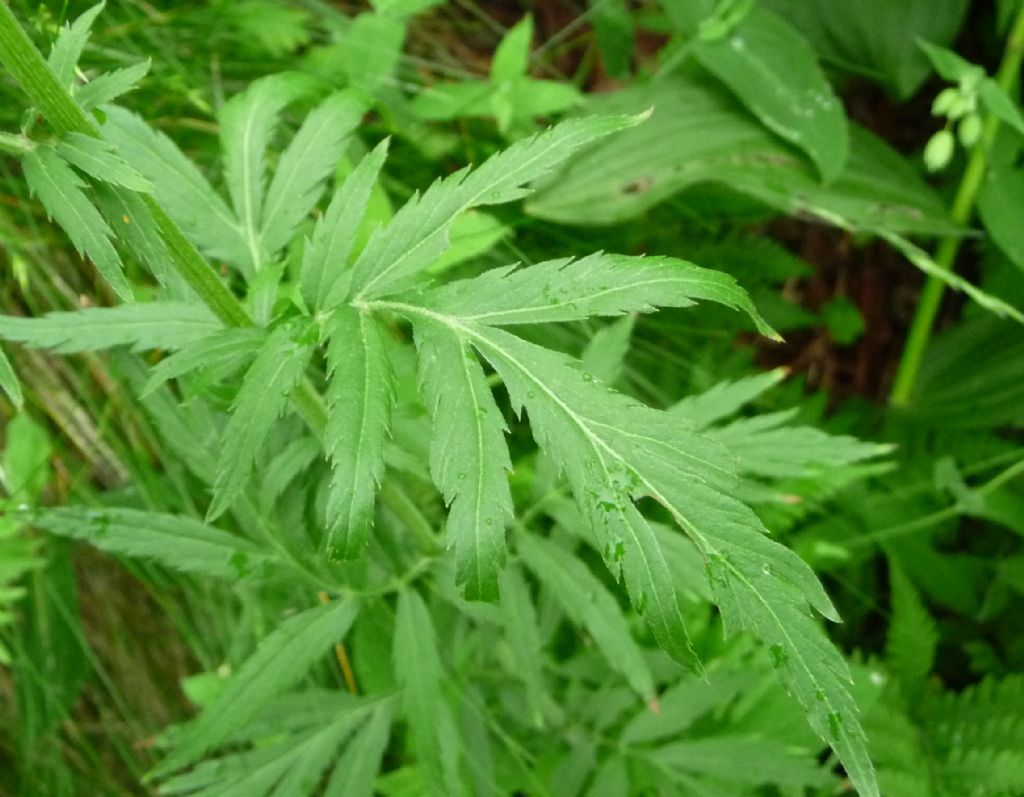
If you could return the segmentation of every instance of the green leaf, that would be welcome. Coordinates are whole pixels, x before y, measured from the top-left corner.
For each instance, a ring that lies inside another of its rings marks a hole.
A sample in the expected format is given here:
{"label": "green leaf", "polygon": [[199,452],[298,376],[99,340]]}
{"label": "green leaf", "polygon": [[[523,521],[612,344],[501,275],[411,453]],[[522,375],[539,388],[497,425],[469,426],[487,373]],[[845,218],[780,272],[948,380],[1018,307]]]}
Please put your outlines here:
{"label": "green leaf", "polygon": [[500,585],[502,616],[505,633],[515,661],[514,672],[524,684],[533,724],[538,727],[542,726],[545,689],[542,667],[543,660],[539,621],[527,583],[519,566],[513,563],[503,570],[500,579]]}
{"label": "green leaf", "polygon": [[152,560],[176,570],[228,579],[239,579],[259,566],[267,559],[265,551],[247,540],[224,532],[187,517],[123,508],[90,509],[82,507],[58,507],[30,514],[31,524],[58,536],[83,540],[100,549],[115,554]]}
{"label": "green leaf", "polygon": [[523,533],[516,536],[516,549],[525,564],[551,593],[567,616],[586,630],[613,670],[621,674],[643,700],[650,701],[655,695],[653,680],[640,648],[631,635],[626,619],[615,600],[598,579],[577,556],[551,541],[531,533]]}
{"label": "green leaf", "polygon": [[216,382],[235,372],[252,360],[266,339],[266,330],[255,327],[223,329],[184,345],[176,352],[165,358],[152,368],[150,377],[140,396],[147,396],[168,380],[178,378],[193,371],[201,370]]}
{"label": "green leaf", "polygon": [[517,142],[507,149],[493,156],[473,171],[465,169],[436,182],[421,195],[415,196],[400,209],[386,227],[377,230],[353,266],[352,290],[360,300],[396,292],[405,280],[428,266],[448,248],[448,232],[455,216],[470,207],[511,202],[530,193],[525,186],[550,171],[573,152],[587,143],[638,123],[641,119],[635,116],[570,120],[533,137]]}
{"label": "green leaf", "polygon": [[605,384],[614,385],[621,376],[630,346],[636,319],[633,314],[621,318],[599,329],[588,342],[581,356],[581,362],[583,369]]}
{"label": "green leaf", "polygon": [[572,321],[597,316],[617,316],[632,312],[650,312],[657,307],[689,307],[702,299],[721,303],[748,314],[763,333],[774,338],[778,337],[760,317],[743,289],[727,274],[698,267],[683,260],[660,257],[636,257],[599,253],[575,261],[568,259],[547,261],[521,269],[512,266],[490,270],[476,278],[455,282],[428,293],[423,300],[438,311],[489,325],[510,325]]}
{"label": "green leaf", "polygon": [[385,347],[379,322],[370,315],[347,306],[337,309],[330,322],[330,341],[327,354],[329,383],[327,393],[329,417],[325,438],[325,449],[334,467],[326,517],[330,527],[327,544],[329,555],[350,559],[358,558],[365,548],[373,522],[376,490],[384,474],[384,446],[389,433],[392,407],[395,401],[395,377]]}
{"label": "green leaf", "polygon": [[929,614],[911,582],[894,561],[890,561],[890,584],[892,607],[892,620],[889,627],[886,645],[886,656],[893,673],[900,678],[905,688],[912,694],[921,689],[932,670],[938,639],[938,632],[934,621]]}
{"label": "green leaf", "polygon": [[130,302],[132,294],[131,288],[124,276],[121,261],[111,242],[113,233],[83,190],[86,185],[54,149],[48,146],[38,146],[24,157],[22,164],[26,180],[31,191],[41,202],[49,217],[56,220],[64,230],[80,255],[89,257],[120,298]]}
{"label": "green leaf", "polygon": [[1004,167],[995,167],[988,172],[978,197],[979,212],[985,228],[998,247],[1020,270],[1024,271],[1024,226],[1020,222],[1024,209],[1024,170]]}
{"label": "green leaf", "polygon": [[224,104],[218,115],[225,179],[239,225],[248,250],[248,261],[244,270],[249,276],[264,267],[266,255],[260,244],[260,223],[265,186],[264,181],[266,151],[282,110],[310,91],[310,77],[296,73],[282,73],[261,78],[253,82],[245,91],[235,95]]}
{"label": "green leaf", "polygon": [[987,110],[1019,134],[1024,136],[1024,114],[1020,107],[1000,85],[994,79],[986,77],[981,82],[979,88],[979,94]]}
{"label": "green leaf", "polygon": [[365,105],[352,91],[341,91],[330,96],[308,115],[297,133],[283,153],[269,187],[262,213],[261,240],[264,250],[272,257],[289,243],[299,225],[319,199],[324,182],[331,176],[342,154],[351,132],[360,121],[365,111]]}
{"label": "green leaf", "polygon": [[394,710],[393,700],[386,700],[381,702],[374,711],[366,725],[360,729],[348,746],[336,765],[324,793],[324,797],[373,797],[375,776],[380,768],[382,758],[388,742]]}
{"label": "green leaf", "polygon": [[341,600],[304,611],[284,621],[262,641],[254,654],[248,658],[209,707],[197,718],[186,725],[174,750],[150,773],[150,777],[162,777],[195,761],[208,751],[229,739],[239,728],[243,728],[280,694],[298,682],[315,662],[344,637],[358,612],[358,603],[353,600]]}
{"label": "green leaf", "polygon": [[528,73],[530,49],[533,37],[533,22],[532,15],[527,14],[507,32],[495,50],[490,69],[490,77],[492,81],[514,80]]}
{"label": "green leaf", "polygon": [[699,428],[705,428],[722,419],[734,414],[745,405],[756,399],[783,380],[787,374],[787,369],[778,368],[773,370],[732,381],[723,381],[700,393],[682,399],[670,408],[668,412],[677,413]]}
{"label": "green leaf", "polygon": [[117,346],[130,346],[136,351],[156,348],[175,349],[220,330],[221,324],[204,305],[166,301],[155,301],[144,304],[127,304],[109,308],[86,308],[74,311],[52,312],[38,318],[0,316],[0,338],[22,342],[33,348],[49,348],[62,353],[108,349]]}
{"label": "green leaf", "polygon": [[597,44],[605,69],[612,78],[621,79],[628,77],[631,68],[635,39],[633,20],[630,7],[625,0],[588,0],[588,6]]}
{"label": "green leaf", "polygon": [[287,323],[272,331],[247,372],[231,408],[231,416],[223,433],[213,499],[207,515],[208,520],[215,519],[229,507],[244,488],[257,454],[275,422],[287,406],[290,393],[303,376],[312,352],[311,345],[296,340],[301,330]]}
{"label": "green leaf", "polygon": [[104,105],[135,89],[151,68],[151,60],[147,59],[131,66],[115,70],[99,75],[88,82],[78,87],[75,93],[75,97],[84,111],[89,111],[99,106]]}
{"label": "green leaf", "polygon": [[99,2],[76,18],[72,24],[61,27],[55,40],[48,58],[48,63],[53,70],[63,87],[70,89],[74,81],[74,71],[91,31],[92,24],[105,7],[105,2]]}
{"label": "green leaf", "polygon": [[399,594],[393,652],[396,678],[402,691],[402,706],[416,746],[418,761],[429,787],[429,793],[441,797],[455,797],[466,793],[460,774],[460,741],[451,708],[445,698],[443,687],[446,677],[442,667],[430,614],[420,595],[414,589],[404,589]]}
{"label": "green leaf", "polygon": [[45,429],[25,413],[19,413],[5,425],[5,443],[2,454],[2,467],[0,475],[7,497],[14,501],[31,505],[40,503],[44,489],[51,476],[49,461],[52,451],[50,438]]}
{"label": "green leaf", "polygon": [[149,193],[153,190],[152,184],[138,172],[122,160],[115,152],[113,144],[91,136],[72,132],[65,135],[58,144],[56,150],[58,155],[66,161],[94,178],[115,185],[119,185],[134,191]]}
{"label": "green leaf", "polygon": [[495,92],[494,84],[484,80],[467,80],[456,83],[439,83],[423,87],[410,104],[410,110],[421,119],[438,121],[471,116],[488,116],[491,112],[491,99]]}
{"label": "green leaf", "polygon": [[317,222],[311,240],[307,242],[303,255],[301,275],[301,289],[304,300],[311,309],[318,310],[342,300],[348,288],[345,278],[351,276],[345,267],[355,244],[373,189],[388,151],[389,140],[385,139],[370,153],[363,158],[344,182],[335,192],[325,213]]}
{"label": "green leaf", "polygon": [[848,151],[847,121],[843,107],[818,65],[814,50],[802,35],[780,16],[755,5],[739,24],[726,37],[713,41],[698,41],[694,53],[698,61],[727,86],[766,127],[808,153],[825,181],[832,181],[843,171]]}
{"label": "green leaf", "polygon": [[505,423],[489,387],[484,373],[466,341],[445,326],[423,319],[414,326],[419,357],[420,382],[433,423],[430,454],[431,472],[449,507],[447,530],[449,544],[455,548],[456,583],[464,586],[467,600],[495,601],[498,596],[498,578],[506,559],[505,525],[513,517],[513,506],[507,478],[512,467],[504,437]]}
{"label": "green leaf", "polygon": [[[9,399],[15,406],[18,410],[22,407],[24,399],[20,383],[14,370],[5,352],[0,347],[0,388],[5,392]],[[0,319],[0,324],[2,324],[2,319]]]}
{"label": "green leaf", "polygon": [[248,263],[249,253],[247,242],[233,213],[191,160],[185,156],[167,136],[150,128],[141,118],[121,108],[110,106],[105,109],[106,121],[103,127],[104,137],[116,145],[118,155],[153,183],[155,198],[194,243],[211,259],[225,261],[243,271]]}

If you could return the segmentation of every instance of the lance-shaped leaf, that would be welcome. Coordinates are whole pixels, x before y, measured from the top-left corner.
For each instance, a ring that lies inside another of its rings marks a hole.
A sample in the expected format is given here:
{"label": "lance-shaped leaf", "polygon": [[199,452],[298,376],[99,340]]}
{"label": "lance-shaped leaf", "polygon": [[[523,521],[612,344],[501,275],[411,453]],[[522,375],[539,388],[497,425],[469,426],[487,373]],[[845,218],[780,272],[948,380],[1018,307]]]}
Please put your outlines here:
{"label": "lance-shaped leaf", "polygon": [[62,353],[108,349],[117,346],[129,346],[136,351],[156,348],[175,349],[221,330],[221,324],[204,305],[155,301],[144,305],[127,304],[109,308],[86,308],[74,311],[51,312],[41,317],[0,316],[0,338],[19,341],[33,348],[49,348]]}
{"label": "lance-shaped leaf", "polygon": [[505,524],[512,517],[513,509],[508,480],[511,463],[504,437],[505,425],[480,365],[465,340],[443,325],[422,319],[415,327],[421,385],[433,423],[430,458],[432,476],[449,506],[447,529],[449,543],[456,549],[456,583],[464,585],[466,599],[492,601],[498,598],[498,577],[506,559]]}
{"label": "lance-shaped leaf", "polygon": [[122,299],[131,301],[131,289],[124,276],[121,261],[111,241],[112,231],[84,191],[85,183],[51,146],[38,146],[24,157],[22,164],[25,177],[31,192],[39,199],[50,218],[56,220],[67,234],[78,253],[89,257],[102,275]]}
{"label": "lance-shaped leaf", "polygon": [[282,154],[269,188],[262,212],[261,239],[264,251],[272,256],[290,242],[298,225],[314,206],[319,198],[324,183],[333,172],[351,132],[360,121],[366,106],[352,91],[341,91],[330,96],[308,115],[297,133]]}
{"label": "lance-shaped leaf", "polygon": [[373,797],[373,785],[390,735],[394,706],[393,698],[379,703],[368,721],[347,746],[345,752],[336,765],[324,793],[324,797]]}
{"label": "lance-shaped leaf", "polygon": [[6,394],[12,403],[19,409],[23,404],[23,393],[17,376],[5,352],[0,348],[0,387]]}
{"label": "lance-shaped leaf", "polygon": [[140,192],[151,192],[153,187],[147,179],[124,161],[116,154],[112,144],[92,136],[72,132],[65,135],[57,146],[57,152],[62,158],[93,178]]}
{"label": "lance-shaped leaf", "polygon": [[163,359],[153,368],[141,395],[145,397],[167,381],[200,369],[215,382],[244,367],[256,355],[266,338],[266,330],[256,327],[235,327],[223,329],[184,346],[178,351]]}
{"label": "lance-shaped leaf", "polygon": [[352,273],[347,269],[347,260],[353,248],[371,193],[387,154],[389,140],[385,139],[370,153],[363,158],[334,194],[325,213],[318,221],[303,253],[301,276],[302,297],[310,308],[317,310],[340,301],[348,291],[343,280]]}
{"label": "lance-shaped leaf", "polygon": [[522,533],[516,537],[516,548],[526,565],[555,598],[567,616],[587,631],[612,668],[621,674],[642,699],[649,700],[654,697],[653,679],[639,646],[631,635],[627,621],[615,599],[581,560],[571,552],[548,540],[530,533]]}
{"label": "lance-shaped leaf", "polygon": [[393,654],[396,678],[402,690],[402,706],[411,731],[430,794],[439,797],[455,797],[466,793],[460,775],[460,741],[451,708],[445,698],[443,686],[445,676],[438,651],[434,628],[429,611],[417,592],[410,588],[400,592],[396,617]]}
{"label": "lance-shaped leaf", "polygon": [[357,558],[364,550],[373,521],[376,491],[384,472],[384,445],[389,432],[392,407],[395,401],[395,378],[378,323],[371,315],[347,306],[338,309],[332,317],[328,350],[329,382],[327,393],[329,416],[325,439],[325,448],[332,462],[333,470],[327,513],[329,525],[328,549],[331,555],[350,559]]}
{"label": "lance-shaped leaf", "polygon": [[128,67],[114,70],[100,75],[79,87],[76,93],[76,99],[84,110],[88,111],[105,104],[134,89],[138,84],[148,73],[151,66],[151,60],[147,59]]}
{"label": "lance-shaped leaf", "polygon": [[274,424],[287,405],[289,395],[304,373],[313,349],[308,343],[297,340],[303,330],[286,323],[272,331],[245,375],[240,389],[232,405],[230,418],[223,434],[214,491],[214,497],[208,512],[208,519],[215,519],[228,508],[243,488],[259,450]]}
{"label": "lance-shaped leaf", "polygon": [[310,78],[297,73],[282,73],[262,78],[253,82],[246,91],[232,97],[221,109],[218,115],[223,156],[225,180],[248,251],[247,273],[252,274],[262,266],[265,255],[260,244],[260,223],[264,190],[266,151],[282,110],[310,90]]}
{"label": "lance-shaped leaf", "polygon": [[599,253],[575,261],[568,259],[546,261],[520,270],[513,266],[490,270],[477,277],[448,284],[431,292],[424,301],[439,311],[490,325],[505,325],[572,321],[597,316],[616,316],[631,312],[649,312],[659,307],[688,307],[700,300],[714,301],[744,312],[752,318],[760,331],[771,337],[778,337],[760,317],[746,292],[728,274],[699,267],[682,260],[664,257],[637,257]]}
{"label": "lance-shaped leaf", "polygon": [[448,232],[455,217],[464,210],[476,206],[510,202],[529,194],[527,185],[547,173],[581,147],[595,140],[638,123],[645,116],[609,116],[568,120],[536,136],[522,140],[490,158],[475,170],[464,169],[433,184],[421,195],[415,196],[400,209],[387,227],[377,230],[354,264],[352,290],[360,298],[379,296],[395,292],[405,280],[429,265],[448,248]]}
{"label": "lance-shaped leaf", "polygon": [[227,741],[238,729],[246,726],[272,701],[300,680],[314,663],[343,638],[358,613],[358,604],[353,600],[343,600],[310,609],[286,620],[262,641],[256,651],[229,680],[223,690],[198,718],[187,724],[178,744],[167,758],[151,773],[151,777],[162,777],[195,761],[209,750]]}
{"label": "lance-shaped leaf", "polygon": [[226,261],[236,268],[244,269],[248,262],[248,247],[237,220],[229,207],[215,191],[193,162],[182,153],[169,137],[152,129],[138,116],[115,106],[105,108],[106,120],[103,127],[104,137],[115,144],[119,155],[153,184],[155,198],[194,243],[209,257]]}
{"label": "lance-shaped leaf", "polygon": [[176,570],[234,579],[241,578],[267,559],[267,552],[245,539],[221,531],[191,518],[125,508],[92,509],[83,507],[57,507],[29,515],[32,525],[59,536],[83,540],[102,550],[125,556],[149,559]]}
{"label": "lance-shaped leaf", "polygon": [[67,89],[71,87],[74,77],[74,71],[89,37],[92,25],[105,6],[105,2],[100,2],[83,13],[70,24],[60,28],[48,58],[48,63],[63,86]]}

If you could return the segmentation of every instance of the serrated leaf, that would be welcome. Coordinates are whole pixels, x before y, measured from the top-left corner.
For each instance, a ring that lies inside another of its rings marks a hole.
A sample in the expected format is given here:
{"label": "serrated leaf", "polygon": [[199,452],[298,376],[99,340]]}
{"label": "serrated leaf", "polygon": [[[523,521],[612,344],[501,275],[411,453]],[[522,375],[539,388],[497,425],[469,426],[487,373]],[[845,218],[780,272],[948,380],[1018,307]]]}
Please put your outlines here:
{"label": "serrated leaf", "polygon": [[753,319],[759,330],[770,337],[778,337],[761,318],[744,290],[726,273],[701,268],[682,260],[664,257],[632,257],[613,254],[598,253],[575,261],[569,259],[551,260],[517,270],[515,266],[490,270],[475,278],[455,282],[430,292],[423,301],[439,311],[489,325],[507,325],[572,321],[597,316],[618,316],[630,312],[650,312],[659,307],[689,307],[701,299],[720,303],[746,313]]}
{"label": "serrated leaf", "polygon": [[249,249],[237,220],[229,207],[215,191],[193,162],[182,153],[169,137],[152,129],[138,116],[115,106],[105,108],[106,120],[103,129],[105,137],[116,145],[118,154],[154,185],[156,199],[189,238],[210,258],[227,262],[243,272],[249,261]]}
{"label": "serrated leaf", "polygon": [[370,153],[363,158],[334,194],[326,211],[316,224],[311,240],[307,242],[303,255],[301,275],[301,289],[304,300],[311,309],[318,310],[341,301],[347,291],[347,285],[343,279],[351,274],[346,268],[348,258],[352,251],[374,186],[387,154],[389,142],[386,138]]}
{"label": "serrated leaf", "polygon": [[667,411],[677,413],[699,428],[704,428],[735,413],[744,406],[757,398],[784,379],[787,373],[785,368],[779,368],[733,381],[723,381],[701,393],[686,397],[675,404]]}
{"label": "serrated leaf", "polygon": [[252,571],[268,558],[265,551],[247,540],[221,531],[191,518],[125,508],[92,509],[81,507],[58,507],[30,514],[33,525],[55,535],[83,540],[102,550],[119,555],[149,559],[176,570],[229,579],[237,579]]}
{"label": "serrated leaf", "polygon": [[291,391],[304,375],[312,350],[310,344],[297,342],[296,338],[298,330],[292,325],[285,324],[272,331],[246,373],[231,409],[231,416],[223,433],[213,498],[207,516],[208,521],[214,519],[227,509],[243,489],[258,452],[275,422],[285,409]]}
{"label": "serrated leaf", "polygon": [[38,146],[24,157],[22,164],[25,177],[31,191],[41,202],[49,217],[57,221],[67,234],[78,253],[91,259],[100,273],[123,300],[131,301],[132,291],[124,275],[120,259],[110,240],[113,233],[84,191],[85,184],[64,160],[50,146]]}
{"label": "serrated leaf", "polygon": [[282,73],[261,78],[253,82],[245,91],[235,95],[225,103],[218,114],[225,180],[248,253],[248,261],[245,268],[247,274],[252,275],[264,265],[265,255],[260,242],[260,223],[264,190],[265,161],[266,151],[282,110],[310,90],[310,77],[297,73]]}
{"label": "serrated leaf", "polygon": [[239,327],[222,329],[183,346],[176,352],[165,358],[152,368],[150,376],[141,394],[144,398],[168,380],[177,378],[199,369],[208,374],[216,381],[238,370],[255,356],[266,339],[266,330],[255,327]]}
{"label": "serrated leaf", "polygon": [[262,213],[260,238],[264,251],[272,257],[288,244],[300,222],[305,218],[319,198],[324,183],[334,170],[350,134],[365,113],[365,104],[352,91],[341,91],[330,96],[309,114],[281,157],[268,190]]}
{"label": "serrated leaf", "polygon": [[522,533],[516,537],[516,549],[526,566],[551,593],[567,616],[586,630],[613,670],[621,674],[642,699],[651,700],[655,694],[653,679],[639,646],[633,638],[624,615],[613,597],[580,559],[571,552],[544,538],[531,533]]}
{"label": "serrated leaf", "polygon": [[239,728],[250,722],[273,700],[300,680],[314,663],[345,635],[358,613],[358,602],[350,599],[337,601],[304,611],[284,621],[262,641],[256,651],[229,680],[226,686],[213,702],[199,717],[187,724],[176,747],[151,773],[149,777],[162,777],[193,762],[209,750],[223,743]]}
{"label": "serrated leaf", "polygon": [[70,24],[61,27],[55,40],[48,58],[48,64],[53,70],[63,87],[70,89],[74,79],[74,71],[91,31],[92,24],[105,7],[105,2],[100,2],[83,13]]}
{"label": "serrated leaf", "polygon": [[464,169],[436,182],[421,195],[416,196],[402,207],[387,226],[376,231],[354,265],[352,291],[360,298],[376,297],[395,292],[407,278],[430,265],[448,246],[448,231],[454,218],[461,212],[472,207],[510,202],[529,194],[528,184],[546,174],[575,151],[586,144],[638,123],[643,117],[617,116],[569,120],[533,137],[519,141],[486,161],[474,170]]}
{"label": "serrated leaf", "polygon": [[131,66],[106,72],[79,86],[75,93],[75,98],[85,111],[89,111],[101,105],[106,104],[135,89],[139,83],[148,74],[152,61],[148,58]]}
{"label": "serrated leaf", "polygon": [[890,561],[890,585],[892,609],[892,616],[886,643],[886,654],[889,665],[911,695],[919,692],[931,672],[934,661],[938,639],[938,632],[934,621],[925,607],[911,582],[894,561]]}
{"label": "serrated leaf", "polygon": [[0,347],[0,389],[2,389],[16,408],[20,409],[23,404],[24,399],[20,383],[14,370],[5,352]]}
{"label": "serrated leaf", "polygon": [[464,586],[466,600],[495,601],[498,597],[498,577],[506,559],[505,524],[514,516],[508,477],[512,467],[504,437],[505,425],[480,365],[466,342],[447,327],[424,320],[416,324],[415,331],[419,360],[420,382],[432,421],[430,460],[431,472],[449,507],[447,526],[448,543],[455,548],[456,583]]}
{"label": "serrated leaf", "polygon": [[358,558],[366,545],[373,522],[376,490],[384,474],[384,446],[389,433],[391,412],[395,399],[395,378],[378,323],[372,316],[346,306],[335,311],[330,323],[330,340],[327,353],[329,381],[327,396],[329,417],[325,439],[325,448],[333,467],[327,517],[330,528],[327,544],[330,555],[351,559]]}
{"label": "serrated leaf", "polygon": [[396,679],[402,691],[402,706],[416,746],[418,760],[431,794],[441,797],[455,797],[466,793],[460,775],[460,743],[451,709],[444,696],[443,684],[445,679],[430,613],[416,590],[406,589],[399,593],[393,652]]}
{"label": "serrated leaf", "polygon": [[500,578],[502,619],[507,639],[515,661],[514,671],[525,687],[533,724],[540,727],[543,722],[544,680],[542,670],[543,659],[538,616],[531,597],[529,588],[519,566],[511,564],[503,570]]}
{"label": "serrated leaf", "polygon": [[0,338],[19,341],[33,348],[48,348],[61,353],[101,350],[119,346],[129,346],[136,351],[158,348],[176,349],[220,330],[222,325],[204,305],[165,301],[155,301],[144,304],[126,304],[108,308],[86,308],[74,311],[52,312],[38,318],[0,316]]}
{"label": "serrated leaf", "polygon": [[394,709],[391,699],[380,703],[366,724],[347,746],[345,752],[336,765],[324,793],[324,797],[373,797],[374,779],[381,765],[381,760],[388,742]]}
{"label": "serrated leaf", "polygon": [[113,144],[91,136],[70,132],[63,137],[56,147],[57,154],[69,163],[96,179],[140,192],[151,192],[153,188],[152,184],[138,172],[122,160],[115,152]]}

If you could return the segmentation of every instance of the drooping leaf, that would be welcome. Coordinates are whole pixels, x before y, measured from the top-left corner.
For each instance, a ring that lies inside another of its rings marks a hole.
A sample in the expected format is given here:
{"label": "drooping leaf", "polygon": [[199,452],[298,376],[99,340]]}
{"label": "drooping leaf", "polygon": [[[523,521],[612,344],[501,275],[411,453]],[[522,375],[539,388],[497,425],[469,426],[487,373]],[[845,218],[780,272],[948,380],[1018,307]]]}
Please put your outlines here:
{"label": "drooping leaf", "polygon": [[70,89],[74,78],[74,71],[89,37],[92,25],[105,6],[105,2],[99,2],[84,12],[71,23],[61,27],[47,60],[63,87]]}
{"label": "drooping leaf", "polygon": [[433,424],[430,458],[431,473],[449,506],[447,529],[449,544],[455,548],[456,582],[464,587],[467,600],[494,601],[498,596],[498,578],[506,557],[505,526],[514,514],[507,476],[512,467],[504,437],[505,424],[488,385],[483,371],[466,342],[446,327],[423,320],[415,328],[420,367],[420,380]]}
{"label": "drooping leaf", "polygon": [[282,155],[267,192],[265,205],[262,210],[261,240],[264,249],[271,257],[291,240],[299,223],[310,211],[320,196],[323,184],[332,173],[341,155],[349,135],[361,119],[366,107],[353,93],[343,91],[331,95],[310,113]]}
{"label": "drooping leaf", "polygon": [[241,387],[232,405],[231,415],[223,434],[213,497],[208,513],[208,520],[215,519],[228,508],[244,487],[258,452],[276,420],[285,409],[291,391],[303,376],[312,351],[311,346],[298,340],[301,330],[290,324],[285,324],[272,331],[243,378]]}
{"label": "drooping leaf", "polygon": [[204,305],[165,301],[155,301],[142,304],[125,304],[109,308],[85,308],[73,311],[52,312],[40,317],[0,316],[0,338],[19,341],[33,348],[48,348],[62,353],[99,350],[120,346],[129,346],[135,351],[158,348],[173,350],[218,331],[222,325]]}
{"label": "drooping leaf", "polygon": [[613,669],[621,674],[643,700],[651,700],[655,694],[652,676],[639,646],[632,637],[624,615],[613,597],[582,561],[571,552],[546,539],[530,533],[524,533],[516,536],[516,549],[526,565],[555,598],[567,616],[585,629]]}
{"label": "drooping leaf", "polygon": [[728,87],[770,130],[807,152],[825,181],[835,179],[844,168],[848,150],[847,122],[843,107],[817,63],[816,54],[806,39],[783,18],[767,9],[755,6],[726,37],[712,41],[699,41],[694,52],[698,61]]}
{"label": "drooping leaf", "polygon": [[104,73],[96,77],[79,87],[76,92],[76,99],[83,109],[89,111],[99,106],[104,105],[135,89],[151,68],[151,60],[147,58],[131,66]]}
{"label": "drooping leaf", "polygon": [[340,600],[304,611],[284,621],[262,641],[255,652],[230,679],[224,689],[199,717],[188,724],[176,747],[151,773],[151,777],[162,777],[187,765],[227,740],[239,727],[243,727],[260,713],[271,701],[300,680],[314,663],[346,634],[358,611],[358,603],[354,600]]}
{"label": "drooping leaf", "polygon": [[438,797],[456,796],[466,794],[460,774],[460,744],[452,711],[444,695],[443,687],[445,676],[439,655],[431,615],[416,590],[406,589],[399,594],[393,652],[396,679],[402,691],[401,700],[405,717],[408,722],[429,793]]}
{"label": "drooping leaf", "polygon": [[188,517],[122,508],[91,509],[69,506],[46,509],[30,515],[33,525],[58,536],[81,539],[102,550],[124,556],[151,559],[173,569],[228,579],[237,579],[253,570],[268,558],[265,551],[247,540],[224,532]]}
{"label": "drooping leaf", "polygon": [[375,233],[353,266],[352,292],[359,298],[372,298],[396,292],[407,278],[430,265],[448,246],[448,231],[455,216],[470,207],[511,202],[529,193],[526,185],[546,174],[575,151],[586,144],[638,123],[639,117],[618,116],[570,120],[533,137],[522,140],[492,157],[472,171],[465,169],[436,182],[421,195],[415,197],[403,206],[388,225]]}
{"label": "drooping leaf", "polygon": [[182,153],[169,137],[152,129],[139,117],[121,108],[110,106],[105,109],[106,120],[103,126],[104,137],[116,145],[118,154],[153,184],[155,198],[192,241],[210,258],[225,261],[241,271],[247,267],[249,255],[247,241],[231,209],[215,191],[193,162]]}
{"label": "drooping leaf", "polygon": [[301,274],[301,289],[304,300],[311,309],[318,310],[339,302],[347,291],[345,280],[350,276],[347,266],[347,260],[352,250],[374,186],[388,150],[388,140],[384,139],[371,153],[364,157],[334,194],[324,215],[318,220],[311,239],[304,249]]}
{"label": "drooping leaf", "polygon": [[771,337],[778,337],[760,317],[746,293],[728,274],[701,268],[682,260],[663,257],[636,257],[599,253],[574,261],[568,259],[554,260],[519,269],[513,266],[490,270],[476,278],[454,282],[430,292],[424,300],[439,311],[489,325],[509,325],[572,321],[597,316],[616,316],[631,312],[650,312],[657,307],[688,307],[700,300],[716,301],[748,314],[763,333]]}
{"label": "drooping leaf", "polygon": [[65,135],[58,144],[56,150],[59,156],[85,173],[99,180],[140,192],[152,192],[152,184],[138,172],[122,160],[115,152],[112,144],[92,136],[72,132]]}
{"label": "drooping leaf", "polygon": [[92,260],[100,273],[123,300],[131,301],[132,291],[124,275],[120,258],[111,242],[113,233],[84,191],[85,184],[52,147],[43,145],[37,147],[25,156],[22,162],[25,177],[30,189],[43,205],[49,217],[57,221],[66,233],[77,251]]}
{"label": "drooping leaf", "polygon": [[389,433],[391,412],[395,399],[394,372],[385,348],[379,323],[373,316],[346,305],[336,310],[332,318],[328,350],[329,380],[327,395],[329,418],[325,439],[325,448],[333,467],[327,516],[330,526],[327,544],[329,554],[351,559],[358,558],[365,547],[374,518],[375,493],[384,473],[384,446]]}
{"label": "drooping leaf", "polygon": [[[245,91],[235,95],[222,107],[218,115],[223,156],[225,179],[239,226],[247,248],[248,257],[245,272],[251,276],[264,265],[265,254],[260,241],[260,222],[263,204],[266,151],[282,110],[310,90],[309,77],[296,73],[280,73],[255,80]],[[308,157],[310,153],[300,153]]]}

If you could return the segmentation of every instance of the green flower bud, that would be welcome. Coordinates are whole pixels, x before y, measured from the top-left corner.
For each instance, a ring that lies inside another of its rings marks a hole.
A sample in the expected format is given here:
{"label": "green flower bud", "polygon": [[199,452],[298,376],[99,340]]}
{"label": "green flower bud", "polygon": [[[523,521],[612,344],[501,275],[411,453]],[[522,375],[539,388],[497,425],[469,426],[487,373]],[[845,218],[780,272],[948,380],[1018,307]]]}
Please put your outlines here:
{"label": "green flower bud", "polygon": [[959,140],[963,147],[968,148],[972,147],[979,139],[982,131],[982,124],[980,116],[974,112],[964,117],[958,124],[957,132]]}
{"label": "green flower bud", "polygon": [[955,148],[955,139],[951,131],[944,129],[935,133],[925,146],[923,157],[926,168],[932,172],[939,171],[949,163]]}
{"label": "green flower bud", "polygon": [[958,89],[951,87],[947,87],[940,92],[935,98],[932,105],[932,114],[936,116],[944,116],[948,114],[950,110],[957,101],[960,95]]}

